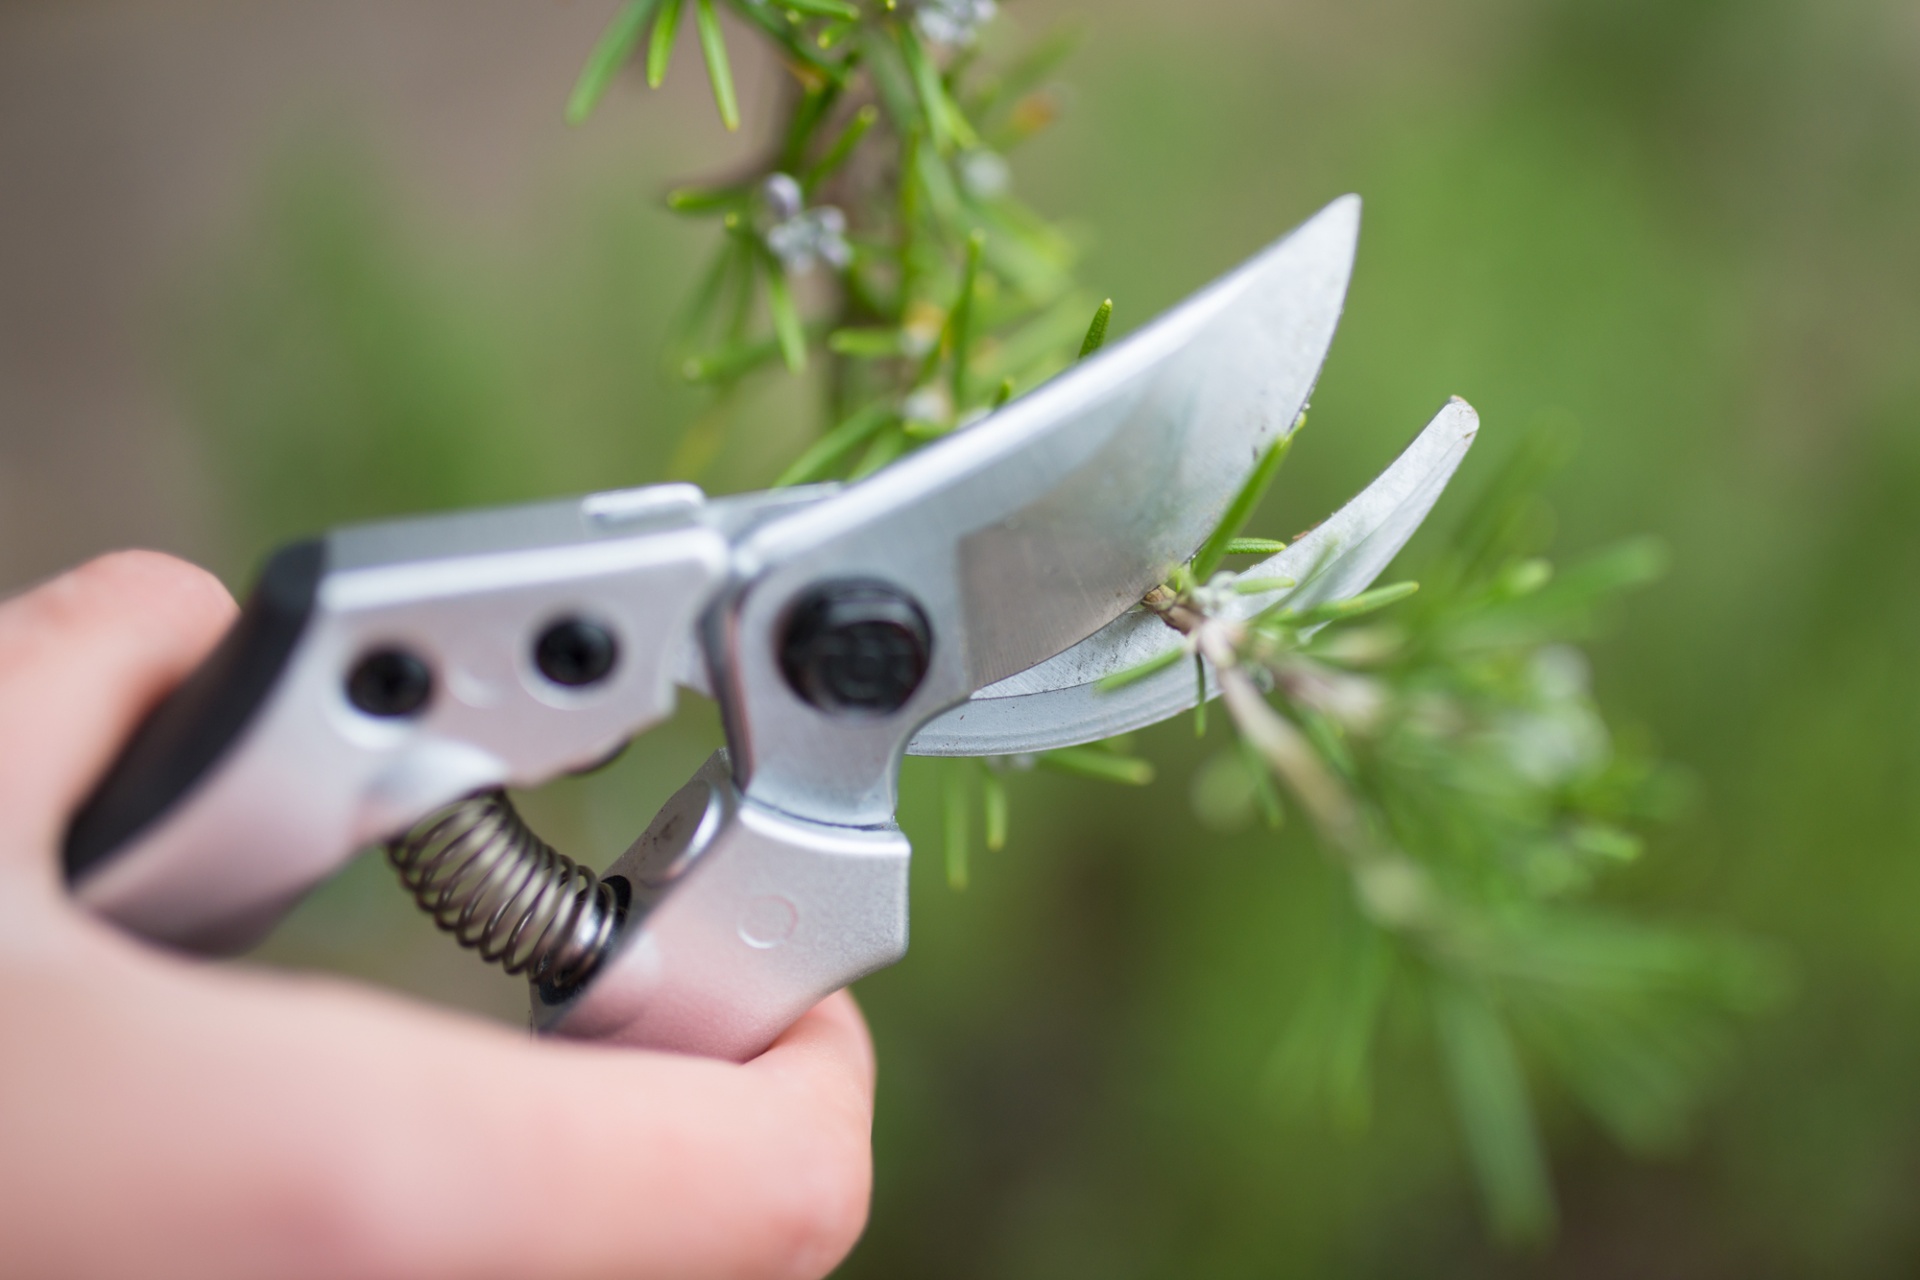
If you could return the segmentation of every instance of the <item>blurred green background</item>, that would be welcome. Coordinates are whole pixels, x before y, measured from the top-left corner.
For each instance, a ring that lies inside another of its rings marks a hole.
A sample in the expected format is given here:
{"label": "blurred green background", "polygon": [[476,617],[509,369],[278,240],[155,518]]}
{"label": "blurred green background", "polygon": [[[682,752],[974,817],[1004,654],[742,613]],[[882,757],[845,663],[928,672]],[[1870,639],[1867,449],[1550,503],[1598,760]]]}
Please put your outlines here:
{"label": "blurred green background", "polygon": [[[859,987],[883,1058],[874,1221],[846,1276],[1908,1276],[1920,1270],[1920,320],[1920,9],[1897,0],[1098,0],[1011,0],[1007,25],[1032,36],[1072,18],[1086,27],[1065,120],[1014,160],[1019,189],[1085,234],[1084,279],[1129,329],[1346,189],[1368,199],[1358,276],[1311,426],[1256,531],[1284,536],[1317,520],[1379,468],[1450,392],[1473,400],[1486,426],[1444,523],[1524,429],[1554,419],[1579,427],[1580,452],[1551,488],[1563,553],[1650,531],[1671,544],[1675,571],[1633,603],[1595,653],[1601,701],[1695,775],[1698,801],[1607,894],[1655,917],[1727,924],[1779,945],[1796,972],[1795,998],[1752,1028],[1687,1143],[1657,1162],[1626,1158],[1551,1093],[1543,1097],[1564,1221],[1553,1246],[1517,1256],[1489,1246],[1423,1029],[1391,1020],[1372,1127],[1356,1135],[1277,1107],[1261,1081],[1339,883],[1287,836],[1203,831],[1185,794],[1206,745],[1183,722],[1142,737],[1162,781],[1138,793],[1042,775],[1016,777],[1011,847],[977,857],[963,895],[920,858],[910,958]],[[611,3],[0,0],[0,577],[8,588],[119,542],[155,543],[209,560],[238,586],[273,540],[346,519],[663,479],[699,401],[660,369],[662,334],[707,232],[657,211],[666,184],[743,161],[772,112],[773,68],[745,66],[743,136],[721,135],[690,57],[657,97],[625,81],[583,131],[560,124],[560,105]],[[486,974],[417,918],[380,865],[363,861],[309,902],[265,949],[271,963],[327,966],[518,1021],[524,989]],[[696,704],[609,769],[530,798],[530,815],[558,844],[604,864],[718,739],[710,709]],[[758,396],[699,477],[714,491],[766,484],[815,425],[787,386]],[[910,786],[905,822],[930,849],[935,820]]]}

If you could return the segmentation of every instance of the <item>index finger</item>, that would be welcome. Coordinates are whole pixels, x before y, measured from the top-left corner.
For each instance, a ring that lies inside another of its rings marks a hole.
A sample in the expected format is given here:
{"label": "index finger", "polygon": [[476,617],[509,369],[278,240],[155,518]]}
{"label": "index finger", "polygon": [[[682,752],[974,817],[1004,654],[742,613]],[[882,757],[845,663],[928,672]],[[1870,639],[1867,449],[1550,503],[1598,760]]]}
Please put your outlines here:
{"label": "index finger", "polygon": [[0,816],[0,862],[37,859],[51,878],[53,870],[45,851],[57,844],[67,820],[143,716],[205,656],[237,612],[231,597],[211,574],[179,559],[152,552],[127,550],[99,558],[0,604]]}

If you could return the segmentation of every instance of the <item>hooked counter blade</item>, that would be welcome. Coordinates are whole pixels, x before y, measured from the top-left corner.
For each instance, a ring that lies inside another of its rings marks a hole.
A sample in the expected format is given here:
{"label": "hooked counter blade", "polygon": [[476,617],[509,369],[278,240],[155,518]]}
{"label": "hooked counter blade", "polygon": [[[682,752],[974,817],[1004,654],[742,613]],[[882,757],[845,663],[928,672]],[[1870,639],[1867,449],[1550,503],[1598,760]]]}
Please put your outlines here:
{"label": "hooked counter blade", "polygon": [[[920,729],[908,748],[910,754],[940,757],[1015,754],[1076,745],[1142,728],[1190,709],[1199,697],[1194,672],[1183,662],[1117,690],[1100,691],[1098,681],[1139,665],[1183,644],[1184,637],[1144,608],[1128,612],[1080,644],[981,691]],[[1300,584],[1294,588],[1235,598],[1228,612],[1245,619],[1281,600],[1299,610],[1357,595],[1381,573],[1427,516],[1474,440],[1479,421],[1473,408],[1457,398],[1450,402],[1390,467],[1342,509],[1291,546],[1242,574],[1248,579],[1293,578]]]}

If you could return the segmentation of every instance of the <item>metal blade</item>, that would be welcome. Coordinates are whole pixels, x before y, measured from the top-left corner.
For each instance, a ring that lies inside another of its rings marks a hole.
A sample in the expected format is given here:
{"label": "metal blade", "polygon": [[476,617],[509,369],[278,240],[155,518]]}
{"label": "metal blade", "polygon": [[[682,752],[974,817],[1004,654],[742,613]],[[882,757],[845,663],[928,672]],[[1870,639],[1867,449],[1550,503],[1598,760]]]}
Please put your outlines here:
{"label": "metal blade", "polygon": [[[1084,641],[1046,661],[984,689],[923,727],[908,745],[910,755],[951,756],[1016,754],[1081,744],[1147,726],[1192,708],[1198,698],[1197,679],[1188,664],[1180,664],[1116,691],[1102,693],[1095,684],[1105,677],[1134,667],[1182,644],[1183,637],[1150,612],[1135,608]],[[1244,619],[1281,600],[1300,610],[1362,592],[1397,554],[1428,514],[1474,440],[1479,420],[1473,408],[1457,398],[1451,401],[1387,470],[1335,514],[1291,546],[1243,573],[1247,578],[1293,578],[1300,584],[1293,589],[1235,598],[1229,614]]]}
{"label": "metal blade", "polygon": [[[721,692],[740,778],[752,798],[786,811],[853,823],[885,821],[892,811],[894,761],[914,727],[986,686],[1051,657],[1110,623],[1191,554],[1220,517],[1262,450],[1296,423],[1332,340],[1352,267],[1361,206],[1346,196],[1241,267],[1126,339],[982,421],[819,503],[762,527],[739,546],[736,564],[743,588],[715,634],[724,637],[731,672]],[[877,579],[912,595],[932,625],[931,665],[909,704],[880,723],[820,716],[792,691],[779,665],[780,634],[795,602],[824,581]]]}

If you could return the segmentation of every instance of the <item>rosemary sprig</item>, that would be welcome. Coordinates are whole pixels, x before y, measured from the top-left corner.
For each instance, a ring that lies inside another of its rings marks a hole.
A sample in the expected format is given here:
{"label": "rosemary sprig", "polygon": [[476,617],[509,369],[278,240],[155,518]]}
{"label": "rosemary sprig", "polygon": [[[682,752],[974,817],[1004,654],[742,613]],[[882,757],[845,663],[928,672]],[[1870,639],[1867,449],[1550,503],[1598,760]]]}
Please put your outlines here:
{"label": "rosemary sprig", "polygon": [[[1365,965],[1329,964],[1273,1054],[1269,1083],[1290,1102],[1322,1105],[1352,1125],[1369,1113],[1367,1064],[1389,993],[1425,1004],[1462,1132],[1496,1232],[1511,1240],[1537,1239],[1552,1230],[1553,1198],[1529,1087],[1529,1064],[1553,1076],[1627,1147],[1670,1147],[1729,1044],[1735,1020],[1769,1001],[1776,980],[1766,954],[1738,941],[1633,919],[1581,902],[1609,873],[1640,855],[1634,826],[1663,817],[1674,789],[1672,770],[1615,738],[1593,702],[1579,641],[1611,599],[1659,574],[1661,557],[1644,542],[1628,542],[1559,574],[1526,543],[1520,511],[1537,501],[1509,467],[1436,563],[1430,591],[1402,581],[1298,611],[1282,601],[1245,622],[1218,611],[1232,588],[1275,589],[1211,567],[1205,552],[1145,602],[1186,640],[1168,656],[1108,680],[1119,688],[1193,652],[1211,671],[1239,741],[1208,767],[1249,779],[1230,802],[1241,814],[1202,813],[1216,828],[1262,813],[1277,826],[1276,782],[1302,812],[1331,871],[1349,883],[1348,944],[1370,957]],[[1233,538],[1272,472],[1261,466],[1206,545],[1264,549]]]}
{"label": "rosemary sprig", "polygon": [[[1284,543],[1243,535],[1292,446],[1297,429],[1275,440],[1196,556],[1144,602],[1184,636],[1161,660],[1106,682],[1114,689],[1183,661],[1194,663],[1202,734],[1208,689],[1217,690],[1235,733],[1194,786],[1201,822],[1215,828],[1259,820],[1282,840],[1311,839],[1351,903],[1311,994],[1280,1035],[1268,1076],[1278,1096],[1359,1127],[1370,1112],[1370,1067],[1388,1007],[1410,1001],[1425,1013],[1494,1229],[1508,1239],[1536,1238],[1551,1229],[1554,1203],[1530,1083],[1546,1072],[1631,1148],[1670,1144],[1728,1042],[1733,1017],[1765,1001],[1770,971],[1752,947],[1585,906],[1582,896],[1641,850],[1635,828],[1661,816],[1672,772],[1610,733],[1589,691],[1578,642],[1598,608],[1658,570],[1658,553],[1636,542],[1557,575],[1525,540],[1523,511],[1551,445],[1528,449],[1473,508],[1419,591],[1407,581],[1295,612],[1282,601],[1249,621],[1230,621],[1220,603],[1239,593],[1285,591],[1291,581],[1225,570],[1231,557],[1276,554]],[[745,380],[817,366],[831,410],[825,429],[775,483],[859,478],[986,415],[1106,342],[1114,307],[1075,288],[1073,241],[1017,199],[1004,155],[1057,117],[1061,98],[1047,81],[1073,43],[1063,32],[1001,68],[974,46],[992,0],[631,0],[594,49],[566,107],[569,121],[585,120],[645,39],[645,81],[660,85],[688,2],[722,123],[741,124],[720,9],[770,43],[795,82],[759,172],[671,194],[670,210],[719,221],[719,240],[678,332],[672,365],[714,395],[702,429],[724,432],[731,400]],[[1103,781],[1143,786],[1155,769],[1122,741],[1003,760],[947,763],[940,772],[946,876],[956,890],[973,878],[974,813],[988,852],[1008,841],[1010,774],[1036,766]]]}

